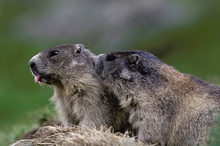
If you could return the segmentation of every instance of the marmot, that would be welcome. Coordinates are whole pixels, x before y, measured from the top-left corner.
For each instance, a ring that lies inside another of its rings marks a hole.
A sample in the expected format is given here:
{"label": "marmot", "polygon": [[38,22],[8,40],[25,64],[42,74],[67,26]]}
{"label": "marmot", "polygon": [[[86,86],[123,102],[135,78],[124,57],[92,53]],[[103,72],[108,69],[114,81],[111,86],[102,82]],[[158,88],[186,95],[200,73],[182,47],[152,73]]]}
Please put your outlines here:
{"label": "marmot", "polygon": [[220,113],[220,87],[206,82],[191,75],[181,73],[172,67],[168,66],[153,55],[147,52],[135,50],[136,51],[125,51],[102,54],[97,57],[94,63],[96,71],[101,77],[107,86],[113,89],[120,101],[122,106],[130,110],[129,120],[131,124],[138,132],[138,139],[143,142],[148,144],[151,143],[157,143],[163,146],[167,145],[170,146],[189,146],[204,145],[210,142],[211,138],[209,137],[210,129],[216,124],[216,115]]}
{"label": "marmot", "polygon": [[35,77],[35,82],[38,83],[38,82],[48,84],[54,88],[54,94],[51,99],[55,106],[58,112],[59,117],[63,125],[75,124],[79,124],[83,126],[91,127],[99,129],[101,125],[113,126],[115,131],[123,132],[127,129],[128,125],[128,113],[124,112],[122,108],[120,107],[118,98],[114,95],[112,91],[102,84],[100,78],[96,73],[93,67],[93,61],[96,56],[87,49],[81,44],[71,44],[67,45],[63,45],[51,48],[44,50],[36,55],[29,61],[29,65],[32,73]]}

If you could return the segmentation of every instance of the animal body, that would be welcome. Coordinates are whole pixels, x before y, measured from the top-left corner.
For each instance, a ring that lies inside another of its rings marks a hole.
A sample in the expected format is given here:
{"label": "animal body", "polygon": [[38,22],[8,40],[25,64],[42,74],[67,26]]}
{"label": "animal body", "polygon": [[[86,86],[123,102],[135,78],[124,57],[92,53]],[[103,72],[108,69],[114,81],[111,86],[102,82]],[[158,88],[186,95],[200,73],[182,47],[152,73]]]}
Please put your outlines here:
{"label": "animal body", "polygon": [[127,129],[128,125],[128,114],[119,106],[119,101],[114,94],[109,88],[102,84],[99,76],[95,72],[92,64],[96,56],[87,49],[81,44],[71,44],[67,45],[63,45],[51,48],[44,50],[33,57],[29,62],[32,74],[34,75],[36,83],[44,83],[49,85],[54,88],[54,94],[51,99],[53,103],[54,103],[59,115],[59,117],[63,125],[67,126],[70,124],[79,124],[83,126],[92,127],[99,129],[101,125],[113,126],[114,130],[117,131],[123,132]]}
{"label": "animal body", "polygon": [[112,89],[119,99],[121,106],[128,110],[130,113],[129,120],[134,129],[137,129],[138,133],[138,139],[147,144],[152,144],[156,143],[162,146],[188,146],[205,145],[209,143],[211,139],[210,139],[209,135],[211,128],[216,124],[216,115],[220,113],[220,87],[206,82],[191,75],[184,74],[169,66],[161,61],[153,55],[147,52],[146,51],[135,51],[125,51],[102,54],[97,57],[94,63],[97,74],[99,74],[106,86]]}

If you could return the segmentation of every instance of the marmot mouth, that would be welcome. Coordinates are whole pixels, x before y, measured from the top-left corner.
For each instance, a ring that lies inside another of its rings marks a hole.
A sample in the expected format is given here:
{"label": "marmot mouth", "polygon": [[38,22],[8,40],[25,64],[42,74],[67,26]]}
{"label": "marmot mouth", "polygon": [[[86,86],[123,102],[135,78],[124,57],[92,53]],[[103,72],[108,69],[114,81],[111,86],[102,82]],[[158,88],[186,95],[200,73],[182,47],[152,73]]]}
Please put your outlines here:
{"label": "marmot mouth", "polygon": [[38,72],[38,71],[31,69],[32,75],[33,73],[35,83],[39,83],[39,82],[48,84],[49,82],[47,78],[49,78],[47,76],[43,74]]}
{"label": "marmot mouth", "polygon": [[40,80],[41,76],[39,75],[35,75],[34,78],[35,83],[38,83]]}

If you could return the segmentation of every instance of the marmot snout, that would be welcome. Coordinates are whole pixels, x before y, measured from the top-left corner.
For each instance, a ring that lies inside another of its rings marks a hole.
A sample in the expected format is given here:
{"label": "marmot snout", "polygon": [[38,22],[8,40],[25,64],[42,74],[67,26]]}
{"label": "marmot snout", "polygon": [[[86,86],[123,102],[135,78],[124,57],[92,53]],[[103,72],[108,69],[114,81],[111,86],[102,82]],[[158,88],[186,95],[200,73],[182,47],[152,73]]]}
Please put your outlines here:
{"label": "marmot snout", "polygon": [[[35,82],[39,81],[43,83],[50,84],[66,84],[61,82],[69,78],[67,77],[73,77],[69,70],[73,71],[78,74],[81,72],[85,73],[89,73],[91,70],[89,66],[91,61],[95,58],[95,57],[96,56],[82,46],[84,45],[77,44],[75,45],[65,45],[47,49],[34,56],[29,62],[30,67],[32,72],[35,77]],[[83,67],[90,69],[88,70],[82,70]]]}

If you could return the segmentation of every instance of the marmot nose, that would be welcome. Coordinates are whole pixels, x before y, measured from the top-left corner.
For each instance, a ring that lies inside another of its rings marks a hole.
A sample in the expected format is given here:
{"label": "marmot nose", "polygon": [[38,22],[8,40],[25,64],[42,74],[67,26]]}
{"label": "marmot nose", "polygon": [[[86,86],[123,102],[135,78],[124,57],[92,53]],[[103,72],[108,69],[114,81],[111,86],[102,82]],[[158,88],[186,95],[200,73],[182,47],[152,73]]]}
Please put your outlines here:
{"label": "marmot nose", "polygon": [[38,54],[34,56],[29,60],[29,65],[31,69],[37,68],[35,67],[37,66],[36,63],[39,57],[39,54]]}
{"label": "marmot nose", "polygon": [[30,61],[29,64],[30,68],[32,69],[37,65],[32,61]]}

